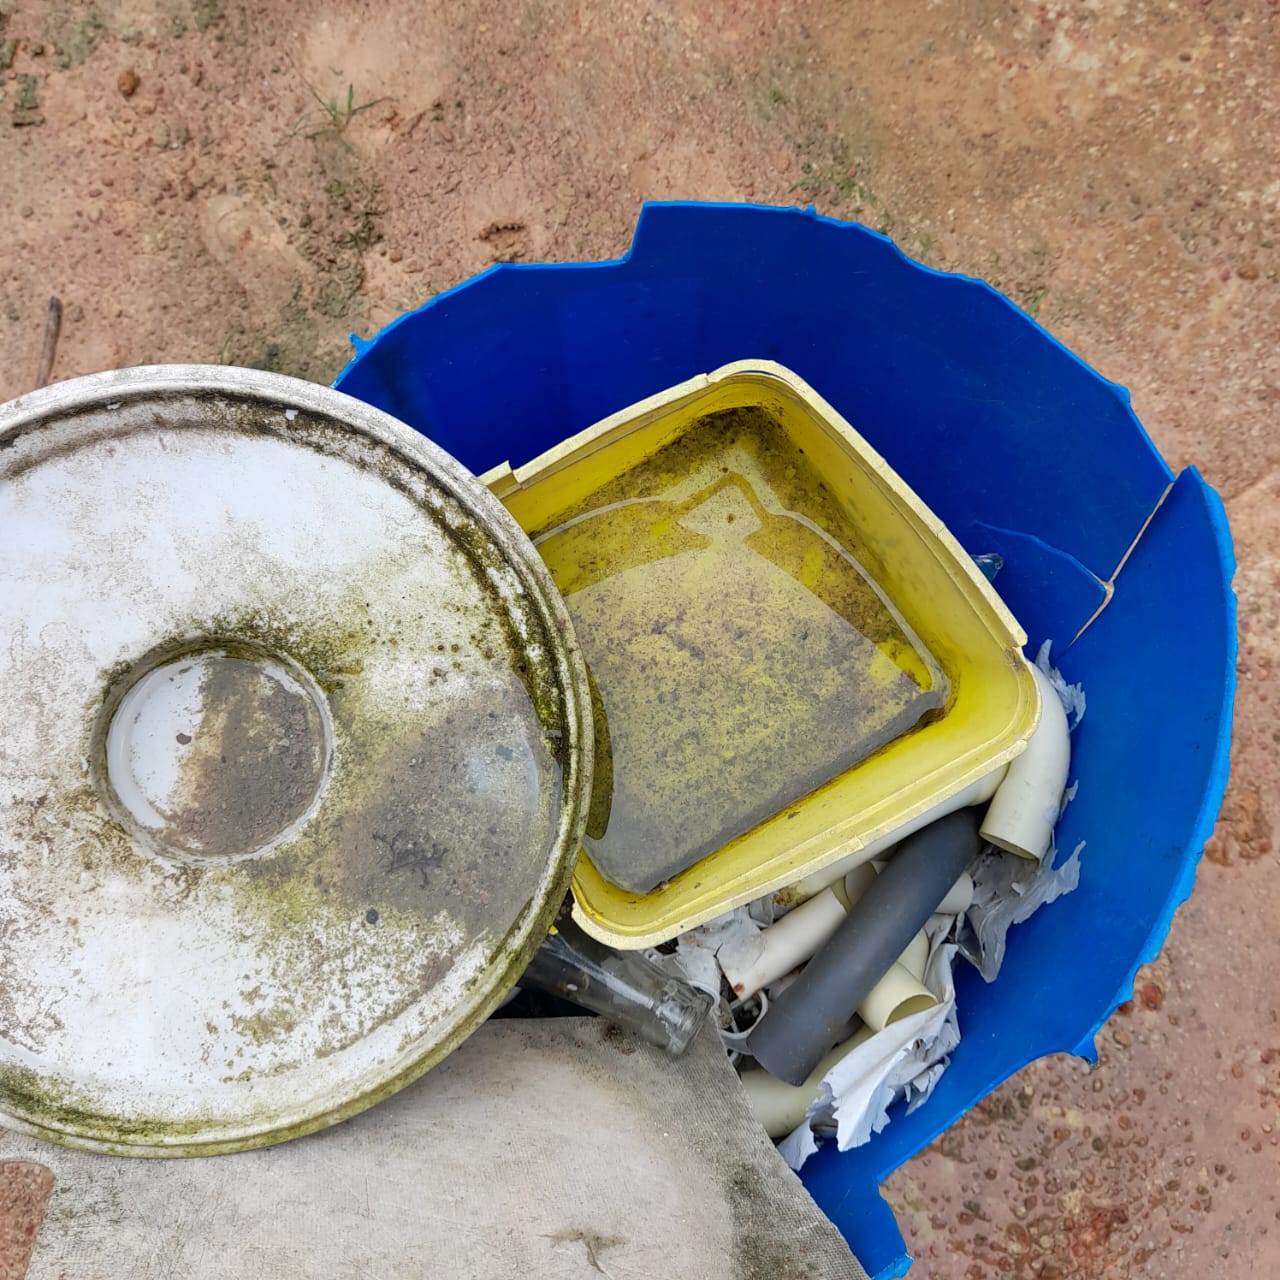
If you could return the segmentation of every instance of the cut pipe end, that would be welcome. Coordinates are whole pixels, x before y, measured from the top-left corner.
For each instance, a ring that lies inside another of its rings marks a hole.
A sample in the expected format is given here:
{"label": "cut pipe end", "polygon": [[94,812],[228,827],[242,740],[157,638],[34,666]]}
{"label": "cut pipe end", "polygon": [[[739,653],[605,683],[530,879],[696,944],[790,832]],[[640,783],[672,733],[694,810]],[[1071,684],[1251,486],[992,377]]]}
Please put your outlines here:
{"label": "cut pipe end", "polygon": [[992,799],[980,829],[981,837],[988,843],[1015,855],[1040,861],[1050,847],[1068,777],[1070,761],[1069,731],[1066,716],[1055,689],[1041,670],[1031,666],[1041,696],[1041,718],[1024,751],[1013,760],[1006,775]]}

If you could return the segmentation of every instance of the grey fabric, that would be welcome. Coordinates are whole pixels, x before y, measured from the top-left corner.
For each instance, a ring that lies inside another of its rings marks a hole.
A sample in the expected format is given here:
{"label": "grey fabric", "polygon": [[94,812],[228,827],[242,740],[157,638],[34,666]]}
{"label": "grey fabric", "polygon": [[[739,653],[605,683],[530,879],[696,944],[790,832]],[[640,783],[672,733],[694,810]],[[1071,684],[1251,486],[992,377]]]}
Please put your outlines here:
{"label": "grey fabric", "polygon": [[305,1139],[255,1152],[197,1160],[139,1161],[69,1151],[0,1129],[0,1160],[26,1158],[47,1166],[55,1177],[54,1193],[30,1265],[29,1280],[223,1280],[408,1279],[487,1280],[865,1280],[866,1274],[757,1125],[714,1033],[707,1031],[676,1061],[595,1019],[490,1022],[423,1080],[350,1122]]}

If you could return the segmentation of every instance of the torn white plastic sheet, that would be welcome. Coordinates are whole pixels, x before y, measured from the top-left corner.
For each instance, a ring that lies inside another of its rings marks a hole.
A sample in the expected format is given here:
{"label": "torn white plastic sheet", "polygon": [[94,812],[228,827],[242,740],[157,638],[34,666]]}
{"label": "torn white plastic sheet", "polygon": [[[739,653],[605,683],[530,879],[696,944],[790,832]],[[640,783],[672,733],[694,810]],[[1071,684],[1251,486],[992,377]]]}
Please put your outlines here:
{"label": "torn white plastic sheet", "polygon": [[721,996],[721,968],[717,957],[722,947],[759,949],[757,938],[760,928],[744,905],[680,936],[675,953],[666,955],[649,951],[649,957],[660,967],[683,978],[696,988],[711,995],[718,1002]]}
{"label": "torn white plastic sheet", "polygon": [[680,947],[699,947],[714,953],[727,943],[753,935],[759,927],[750,915],[749,908],[744,906],[724,914],[705,924],[682,935],[680,939]]}
{"label": "torn white plastic sheet", "polygon": [[1068,719],[1069,730],[1074,730],[1084,716],[1086,708],[1086,698],[1082,684],[1069,684],[1058,669],[1052,665],[1050,656],[1052,641],[1046,638],[1038,651],[1035,664],[1048,679],[1058,695]]}
{"label": "torn white plastic sheet", "polygon": [[763,944],[760,938],[761,927],[752,916],[748,906],[739,908],[681,937],[678,946],[681,953],[694,948],[709,950],[721,960],[721,968],[729,955],[754,958],[762,950]]}
{"label": "torn white plastic sheet", "polygon": [[778,1152],[793,1170],[798,1171],[807,1159],[819,1149],[817,1136],[810,1122],[806,1120],[777,1144]]}
{"label": "torn white plastic sheet", "polygon": [[1081,841],[1061,867],[1053,867],[1054,850],[1040,864],[990,850],[981,855],[971,872],[974,883],[974,899],[962,923],[959,938],[960,953],[976,967],[987,982],[994,981],[1003,963],[1008,929],[1028,919],[1035,911],[1076,887],[1079,880]]}

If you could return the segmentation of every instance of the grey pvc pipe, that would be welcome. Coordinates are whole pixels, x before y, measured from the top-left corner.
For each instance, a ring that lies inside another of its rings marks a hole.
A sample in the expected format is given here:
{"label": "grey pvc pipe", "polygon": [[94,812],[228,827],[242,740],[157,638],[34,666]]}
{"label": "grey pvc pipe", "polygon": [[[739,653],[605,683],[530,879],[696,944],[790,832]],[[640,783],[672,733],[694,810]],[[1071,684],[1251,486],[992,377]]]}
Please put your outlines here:
{"label": "grey pvc pipe", "polygon": [[770,1006],[747,1040],[747,1050],[767,1072],[792,1085],[802,1084],[829,1049],[852,1013],[908,945],[980,850],[978,811],[967,808],[948,815],[903,840],[892,859],[799,976]]}

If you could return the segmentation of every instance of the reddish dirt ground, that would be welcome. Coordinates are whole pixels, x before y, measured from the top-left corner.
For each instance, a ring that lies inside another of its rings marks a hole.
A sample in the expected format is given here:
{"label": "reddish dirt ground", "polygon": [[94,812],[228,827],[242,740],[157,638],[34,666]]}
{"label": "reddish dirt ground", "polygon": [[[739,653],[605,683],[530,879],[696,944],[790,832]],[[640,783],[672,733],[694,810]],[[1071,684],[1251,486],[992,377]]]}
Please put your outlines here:
{"label": "reddish dirt ground", "polygon": [[329,380],[347,359],[347,333],[370,334],[397,314],[498,260],[592,259],[624,251],[642,200],[675,196],[805,204],[885,230],[916,258],[992,281],[1104,374],[1131,387],[1135,408],[1174,467],[1196,463],[1227,500],[1240,556],[1241,680],[1232,783],[1220,828],[1160,961],[1140,978],[1134,1002],[1102,1031],[1097,1069],[1061,1058],[1030,1066],[887,1183],[921,1277],[1190,1277],[1280,1274],[1280,962],[1275,732],[1267,703],[1276,645],[1280,475],[1280,4],[1275,0],[1091,0],[1077,5],[958,0],[613,3],[554,0],[352,3],[204,0],[0,1],[0,399],[28,390],[37,370],[47,296],[60,295],[66,311],[54,378],[135,363],[221,360]]}

